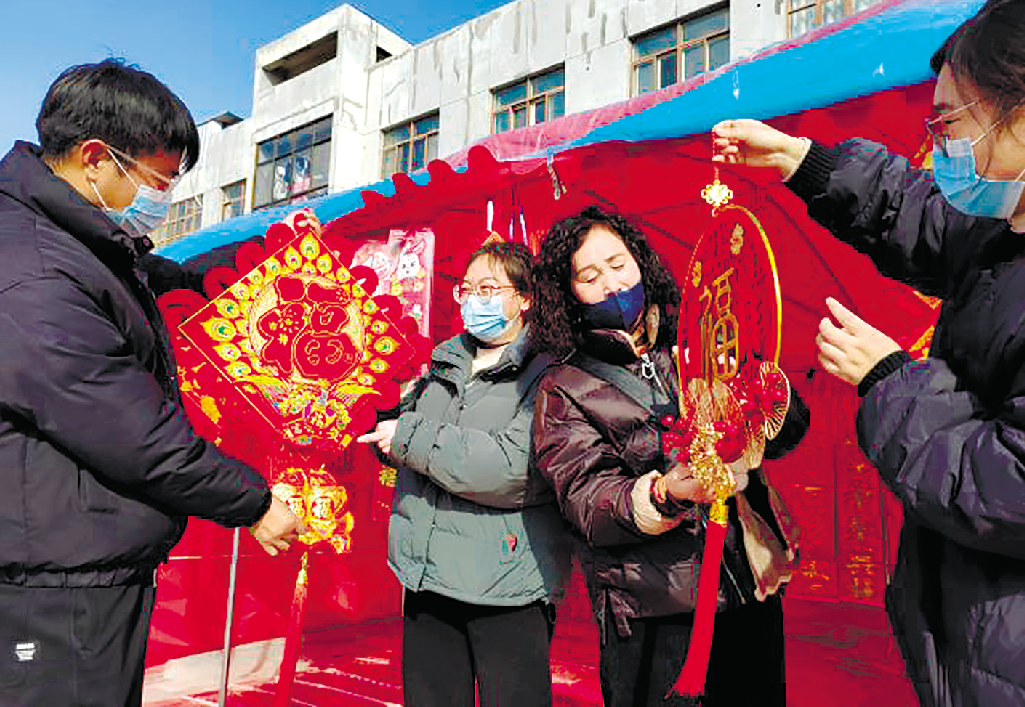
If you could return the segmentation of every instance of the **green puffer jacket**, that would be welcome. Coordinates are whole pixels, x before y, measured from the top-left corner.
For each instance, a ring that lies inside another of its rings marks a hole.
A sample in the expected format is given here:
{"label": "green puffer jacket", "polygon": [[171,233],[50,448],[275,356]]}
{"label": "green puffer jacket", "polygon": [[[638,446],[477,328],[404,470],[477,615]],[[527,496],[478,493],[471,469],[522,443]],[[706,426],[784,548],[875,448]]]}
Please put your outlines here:
{"label": "green puffer jacket", "polygon": [[401,402],[391,457],[400,469],[389,533],[389,564],[403,585],[411,591],[430,591],[473,604],[521,607],[538,599],[557,600],[569,571],[569,548],[565,528],[551,489],[530,465],[530,436],[536,388],[549,362],[546,356],[532,357],[527,354],[525,332],[506,348],[498,364],[470,376],[477,344],[464,333],[435,347],[428,372]]}

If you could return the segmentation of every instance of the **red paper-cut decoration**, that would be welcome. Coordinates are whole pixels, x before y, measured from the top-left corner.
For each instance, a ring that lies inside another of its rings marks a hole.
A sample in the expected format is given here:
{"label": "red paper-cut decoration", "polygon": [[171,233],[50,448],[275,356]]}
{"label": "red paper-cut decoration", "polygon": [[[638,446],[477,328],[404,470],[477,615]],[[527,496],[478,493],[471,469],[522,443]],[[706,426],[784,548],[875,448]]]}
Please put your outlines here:
{"label": "red paper-cut decoration", "polygon": [[[414,321],[401,318],[401,307],[394,297],[369,295],[377,285],[377,275],[369,268],[346,269],[319,238],[320,228],[313,214],[298,212],[269,229],[262,259],[259,245],[247,244],[238,252],[239,271],[223,267],[210,270],[204,283],[213,300],[201,303],[193,296],[171,293],[160,300],[177,326],[174,342],[197,371],[204,362],[213,370],[193,385],[200,389],[199,408],[209,417],[213,408],[202,400],[242,400],[274,432],[299,451],[330,454],[341,450],[375,422],[376,410],[389,408],[398,401],[398,382],[409,378],[429,347]],[[233,415],[232,424],[250,427],[258,424],[251,414]],[[255,261],[258,266],[242,272]]]}

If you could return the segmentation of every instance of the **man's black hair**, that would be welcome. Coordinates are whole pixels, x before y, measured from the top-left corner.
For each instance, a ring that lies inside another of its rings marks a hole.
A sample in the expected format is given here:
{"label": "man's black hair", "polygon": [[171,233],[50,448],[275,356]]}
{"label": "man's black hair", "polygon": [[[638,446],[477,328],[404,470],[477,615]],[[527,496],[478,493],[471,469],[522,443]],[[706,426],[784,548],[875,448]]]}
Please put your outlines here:
{"label": "man's black hair", "polygon": [[166,86],[152,75],[115,58],[108,58],[98,63],[73,66],[63,71],[50,87],[45,97],[36,121],[36,126],[44,158],[50,161],[59,161],[66,157],[75,146],[89,139],[98,139],[132,157],[148,156],[160,150],[170,153],[182,153],[183,172],[190,170],[197,163],[199,152],[199,136],[194,120],[183,102]]}

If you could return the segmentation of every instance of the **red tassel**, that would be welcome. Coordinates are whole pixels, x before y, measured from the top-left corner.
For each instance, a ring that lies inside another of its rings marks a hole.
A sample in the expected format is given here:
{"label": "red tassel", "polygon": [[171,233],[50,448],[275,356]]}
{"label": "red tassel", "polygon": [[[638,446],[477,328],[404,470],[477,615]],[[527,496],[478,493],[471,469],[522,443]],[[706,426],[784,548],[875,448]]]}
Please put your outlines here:
{"label": "red tassel", "polygon": [[[698,696],[703,694],[711,649],[718,595],[720,568],[727,528],[727,524],[711,520],[707,523],[704,553],[702,559],[698,588],[698,594],[693,627],[685,663],[678,678],[667,694],[668,699],[674,692],[683,696]],[[714,505],[712,517],[716,516]]]}
{"label": "red tassel", "polygon": [[297,577],[285,641],[283,656],[273,703],[273,707],[289,707],[291,691],[293,686],[295,673],[302,641],[302,632],[307,594],[308,576],[308,561],[309,551],[303,553],[301,569]]}

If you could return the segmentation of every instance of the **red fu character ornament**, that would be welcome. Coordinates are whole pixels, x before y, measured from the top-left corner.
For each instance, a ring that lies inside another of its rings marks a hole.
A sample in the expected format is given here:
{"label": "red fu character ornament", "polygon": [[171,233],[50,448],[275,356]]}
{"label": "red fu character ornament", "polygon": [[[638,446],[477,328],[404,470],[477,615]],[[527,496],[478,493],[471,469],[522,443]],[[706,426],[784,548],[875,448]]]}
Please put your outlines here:
{"label": "red fu character ornament", "polygon": [[778,367],[783,312],[775,260],[767,235],[755,215],[741,206],[729,204],[733,192],[719,180],[717,168],[714,182],[703,190],[702,196],[713,208],[713,222],[697,243],[687,273],[682,299],[684,310],[679,329],[680,414],[663,438],[667,457],[690,465],[694,475],[716,496],[708,515],[693,632],[683,670],[670,692],[696,696],[703,693],[713,633],[721,561],[728,519],[726,500],[737,492],[736,474],[760,466],[766,441],[779,433],[789,405],[789,383]]}
{"label": "red fu character ornament", "polygon": [[[210,300],[190,291],[173,291],[158,301],[171,330],[186,407],[198,429],[227,452],[251,463],[269,477],[273,492],[301,518],[310,531],[298,539],[308,547],[323,542],[341,554],[351,549],[352,514],[346,509],[348,494],[330,472],[343,449],[375,423],[377,411],[398,403],[400,382],[410,379],[431,348],[412,317],[403,317],[399,301],[392,295],[372,296],[379,280],[370,267],[346,268],[322,238],[321,226],[311,211],[297,211],[267,231],[264,247],[249,242],[238,249],[235,268],[212,268],[203,283]],[[275,705],[288,702],[301,636],[305,605],[309,555],[307,550],[297,579]]]}

